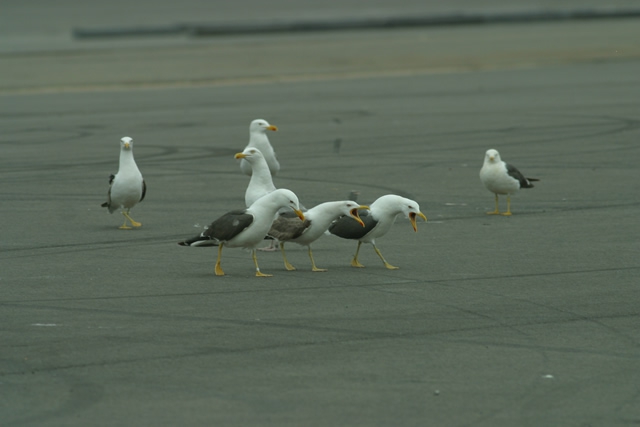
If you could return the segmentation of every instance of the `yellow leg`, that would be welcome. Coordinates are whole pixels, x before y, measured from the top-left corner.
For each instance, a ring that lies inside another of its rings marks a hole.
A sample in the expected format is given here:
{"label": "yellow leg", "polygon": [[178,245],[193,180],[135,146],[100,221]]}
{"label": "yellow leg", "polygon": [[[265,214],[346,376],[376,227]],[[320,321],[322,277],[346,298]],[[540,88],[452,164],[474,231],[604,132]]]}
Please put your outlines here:
{"label": "yellow leg", "polygon": [[491,215],[495,215],[500,214],[499,209],[498,195],[499,194],[495,193],[495,210],[491,212],[487,212],[487,214]]}
{"label": "yellow leg", "polygon": [[119,229],[128,230],[132,228],[127,225],[127,220],[126,215],[124,221],[124,222],[122,226],[119,227]]}
{"label": "yellow leg", "polygon": [[352,258],[351,265],[353,267],[364,268],[364,265],[360,264],[358,260],[358,255],[362,242],[359,241],[358,244],[356,252],[353,259]]}
{"label": "yellow leg", "polygon": [[311,246],[309,246],[308,249],[308,253],[311,261],[312,267],[312,271],[315,272],[325,272],[328,270],[326,269],[321,269],[316,266],[312,253]]}
{"label": "yellow leg", "polygon": [[253,259],[256,269],[256,277],[271,277],[272,275],[262,273],[259,268],[256,255],[256,249],[253,249],[252,251],[252,255]]}
{"label": "yellow leg", "polygon": [[388,263],[383,256],[376,246],[375,245],[375,244],[373,245],[374,249],[383,262],[385,267],[388,269],[390,269],[394,270],[399,268]]}
{"label": "yellow leg", "polygon": [[289,260],[287,260],[284,248],[284,242],[281,242],[280,244],[280,248],[282,253],[285,267],[288,271],[293,271],[297,269],[287,261]]}
{"label": "yellow leg", "polygon": [[[128,212],[130,211],[128,209],[127,212],[125,212],[123,211],[122,213],[125,217],[127,219],[130,221],[133,227],[138,227],[142,226],[142,224],[138,222],[137,222],[130,217]],[[126,219],[125,222],[126,224]]]}
{"label": "yellow leg", "polygon": [[225,274],[221,267],[221,257],[223,246],[223,242],[219,244],[217,261],[215,265],[215,273],[217,276],[221,276],[225,275]]}
{"label": "yellow leg", "polygon": [[512,214],[510,208],[510,195],[507,195],[507,211],[501,214],[501,215],[506,216],[511,216]]}

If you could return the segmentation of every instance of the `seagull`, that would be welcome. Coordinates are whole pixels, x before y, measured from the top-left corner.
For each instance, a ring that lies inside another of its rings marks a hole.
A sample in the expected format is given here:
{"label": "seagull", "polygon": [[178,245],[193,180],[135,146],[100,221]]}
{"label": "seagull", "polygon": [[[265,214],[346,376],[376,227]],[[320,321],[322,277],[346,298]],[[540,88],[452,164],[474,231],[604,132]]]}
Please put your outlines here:
{"label": "seagull", "polygon": [[[256,119],[251,122],[249,130],[250,134],[249,144],[244,148],[256,148],[261,151],[268,165],[271,175],[276,175],[280,168],[280,165],[277,159],[273,148],[270,143],[266,133],[267,130],[273,131],[277,131],[277,127],[269,124],[266,120],[260,119]],[[242,172],[247,175],[252,175],[252,169],[247,160],[242,160],[240,165]]]}
{"label": "seagull", "polygon": [[135,162],[132,150],[133,146],[133,140],[129,137],[123,137],[120,144],[121,146],[118,172],[114,175],[110,174],[108,197],[107,201],[100,206],[107,207],[110,214],[119,209],[125,218],[123,225],[118,228],[123,229],[132,229],[127,224],[128,219],[133,227],[140,227],[142,224],[133,220],[129,214],[131,208],[143,200],[146,194],[146,184]]}
{"label": "seagull", "polygon": [[345,216],[345,221],[351,221],[350,217],[362,227],[366,227],[364,223],[360,218],[358,212],[359,209],[368,209],[368,206],[362,206],[350,200],[345,201],[335,201],[322,203],[306,211],[304,221],[300,221],[288,214],[283,214],[277,217],[269,231],[268,235],[279,241],[284,261],[285,267],[288,271],[296,270],[287,260],[284,247],[285,242],[292,242],[308,247],[308,252],[313,272],[323,272],[328,270],[318,268],[315,264],[311,248],[311,244],[322,236],[333,222],[342,216]]}
{"label": "seagull", "polygon": [[342,238],[354,240],[358,240],[357,250],[351,263],[353,267],[364,267],[358,260],[358,254],[362,243],[371,243],[375,251],[380,258],[387,269],[399,269],[388,263],[380,252],[375,243],[376,238],[383,236],[388,232],[399,214],[404,214],[410,221],[414,231],[417,231],[416,217],[420,217],[426,221],[426,216],[420,210],[418,203],[412,200],[396,195],[384,195],[379,198],[370,205],[370,210],[360,212],[360,216],[366,227],[362,227],[348,217],[343,217],[334,222],[329,228],[330,233]]}
{"label": "seagull", "polygon": [[220,265],[223,246],[234,247],[240,247],[251,249],[257,277],[267,277],[271,276],[261,272],[258,265],[256,254],[256,246],[262,241],[269,230],[279,209],[285,207],[291,208],[301,220],[305,219],[304,214],[300,211],[298,198],[292,191],[285,189],[277,189],[254,202],[249,208],[231,211],[223,215],[211,223],[209,227],[200,234],[190,239],[177,243],[182,246],[213,246],[218,245],[218,255],[214,273],[219,277],[225,274]]}
{"label": "seagull", "polygon": [[[256,148],[249,147],[242,152],[235,155],[235,159],[240,159],[247,162],[253,171],[249,184],[245,192],[245,203],[247,207],[251,206],[256,200],[265,195],[276,190],[272,177],[265,159],[261,151]],[[271,240],[268,246],[258,249],[262,251],[277,251],[277,246],[275,242]],[[288,208],[280,209],[280,213],[288,212]],[[301,207],[303,211],[305,209]]]}
{"label": "seagull", "polygon": [[245,202],[247,207],[251,206],[256,200],[263,196],[276,190],[273,180],[266,161],[261,151],[258,148],[248,147],[243,152],[235,154],[235,159],[240,159],[247,164],[252,171],[250,181],[245,193]]}
{"label": "seagull", "polygon": [[[501,160],[499,152],[493,148],[486,151],[483,165],[480,171],[480,178],[482,182],[487,189],[495,194],[495,210],[486,214],[494,215],[498,214],[506,216],[512,215],[510,208],[510,195],[515,193],[521,188],[530,188],[534,187],[531,181],[539,181],[539,179],[531,178],[525,178],[521,172],[513,166]],[[503,213],[499,212],[499,194],[507,195],[507,211]]]}

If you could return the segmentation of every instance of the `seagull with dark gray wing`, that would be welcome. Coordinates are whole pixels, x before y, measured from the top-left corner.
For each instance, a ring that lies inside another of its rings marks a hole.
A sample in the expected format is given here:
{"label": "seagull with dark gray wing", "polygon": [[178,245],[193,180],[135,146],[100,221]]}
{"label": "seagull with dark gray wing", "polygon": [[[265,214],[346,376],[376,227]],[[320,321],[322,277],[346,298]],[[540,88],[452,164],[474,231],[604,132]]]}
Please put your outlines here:
{"label": "seagull with dark gray wing", "polygon": [[375,251],[380,258],[387,269],[395,269],[399,268],[388,263],[379,250],[376,245],[376,239],[386,234],[391,228],[397,216],[401,214],[405,215],[409,220],[414,230],[417,231],[416,218],[419,217],[427,221],[426,216],[421,212],[418,203],[412,200],[396,195],[386,195],[379,198],[371,204],[368,212],[365,210],[359,212],[361,219],[365,226],[363,227],[348,217],[343,217],[334,222],[328,229],[330,233],[342,238],[353,240],[358,240],[357,250],[351,262],[352,267],[364,267],[358,260],[359,249],[362,243],[371,243]]}
{"label": "seagull with dark gray wing", "polygon": [[211,223],[207,229],[197,236],[178,243],[182,246],[218,246],[218,255],[215,267],[215,274],[221,276],[225,274],[221,267],[221,258],[223,246],[234,247],[243,247],[251,250],[256,270],[256,276],[261,277],[272,276],[260,272],[256,256],[256,246],[263,241],[273,222],[279,209],[284,208],[291,208],[298,217],[298,221],[305,219],[304,214],[300,211],[298,198],[292,191],[285,189],[277,189],[255,201],[251,206],[245,209],[231,211],[223,215]]}
{"label": "seagull with dark gray wing", "polygon": [[[539,181],[539,179],[533,178],[527,178],[517,169],[513,166],[501,160],[499,152],[494,149],[490,149],[486,152],[483,165],[480,171],[480,178],[485,187],[491,192],[495,193],[495,210],[487,213],[493,215],[501,215],[508,216],[512,215],[510,207],[510,196],[515,193],[521,188],[534,188],[532,182]],[[501,213],[499,210],[499,194],[507,196],[507,211]]]}

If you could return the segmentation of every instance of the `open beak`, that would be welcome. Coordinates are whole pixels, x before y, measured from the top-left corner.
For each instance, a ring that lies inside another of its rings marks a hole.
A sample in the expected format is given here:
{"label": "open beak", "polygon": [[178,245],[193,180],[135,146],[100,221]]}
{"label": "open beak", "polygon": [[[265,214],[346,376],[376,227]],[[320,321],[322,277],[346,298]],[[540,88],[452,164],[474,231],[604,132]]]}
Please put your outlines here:
{"label": "open beak", "polygon": [[359,206],[358,208],[354,208],[350,210],[350,216],[354,218],[361,226],[365,227],[365,225],[364,223],[359,216],[358,209],[369,209],[369,207],[367,206]]}
{"label": "open beak", "polygon": [[279,129],[275,126],[273,125],[269,125],[271,126],[266,127],[267,130],[276,131]]}
{"label": "open beak", "polygon": [[426,223],[427,219],[426,216],[422,213],[420,212],[416,213],[413,212],[409,213],[409,219],[413,228],[416,233],[417,231],[416,217],[418,216],[421,217]]}
{"label": "open beak", "polygon": [[247,156],[243,153],[241,152],[234,155],[235,159],[243,159]]}
{"label": "open beak", "polygon": [[304,221],[305,219],[303,212],[298,209],[293,209],[296,214],[300,219]]}

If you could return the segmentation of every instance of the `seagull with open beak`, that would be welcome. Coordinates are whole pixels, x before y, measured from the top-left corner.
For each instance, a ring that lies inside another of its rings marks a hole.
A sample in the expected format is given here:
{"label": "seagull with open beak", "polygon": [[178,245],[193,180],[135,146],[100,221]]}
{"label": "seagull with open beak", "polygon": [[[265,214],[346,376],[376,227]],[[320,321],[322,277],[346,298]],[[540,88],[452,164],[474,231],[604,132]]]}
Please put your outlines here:
{"label": "seagull with open beak", "polygon": [[379,250],[376,245],[376,238],[383,236],[390,230],[398,215],[403,214],[408,218],[415,232],[417,232],[416,218],[419,217],[426,221],[426,217],[420,210],[418,203],[412,200],[396,195],[386,195],[379,198],[371,204],[369,212],[365,211],[360,212],[360,216],[365,225],[361,227],[349,218],[343,217],[334,222],[329,228],[330,233],[342,238],[354,240],[358,240],[358,244],[356,252],[351,262],[352,267],[364,267],[358,260],[359,249],[362,243],[371,243],[375,251],[380,258],[387,269],[395,269],[399,268],[388,263]]}
{"label": "seagull with open beak", "polygon": [[333,201],[320,204],[304,212],[305,218],[304,222],[299,220],[294,216],[289,214],[280,215],[273,223],[268,235],[280,242],[280,246],[283,256],[285,268],[290,271],[296,269],[289,262],[286,257],[284,246],[286,242],[291,242],[308,247],[308,254],[311,261],[312,271],[317,272],[323,272],[328,270],[318,268],[315,263],[311,249],[311,244],[321,237],[333,222],[339,218],[344,217],[346,221],[352,222],[354,226],[364,228],[365,224],[359,216],[359,209],[368,209],[368,207],[360,205],[352,201],[347,200],[343,201]]}

